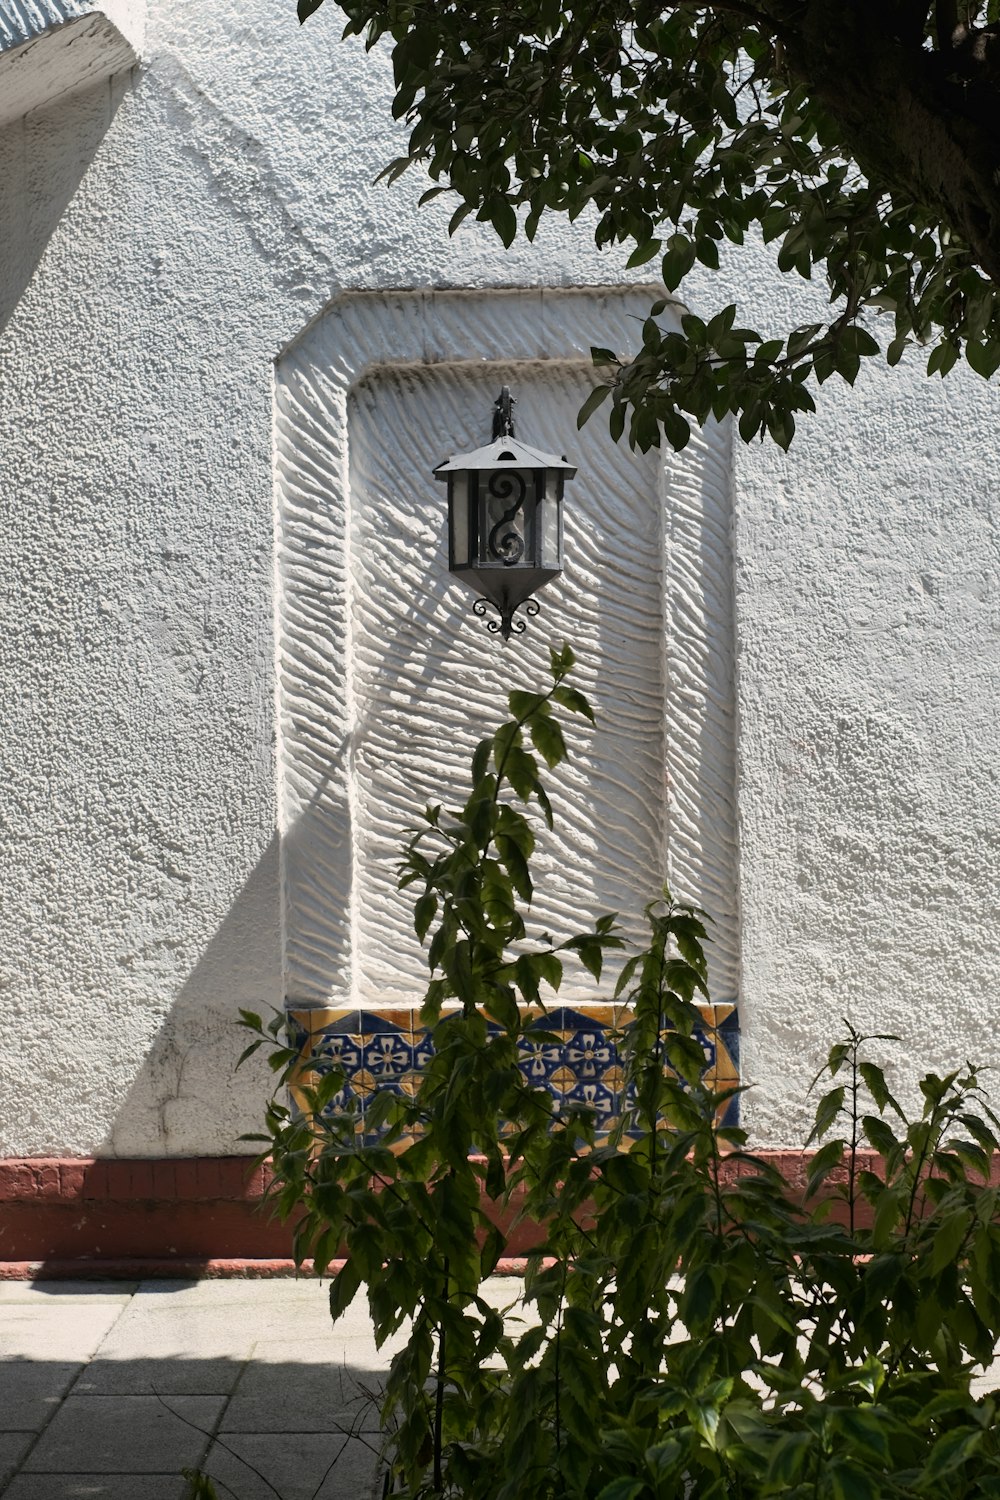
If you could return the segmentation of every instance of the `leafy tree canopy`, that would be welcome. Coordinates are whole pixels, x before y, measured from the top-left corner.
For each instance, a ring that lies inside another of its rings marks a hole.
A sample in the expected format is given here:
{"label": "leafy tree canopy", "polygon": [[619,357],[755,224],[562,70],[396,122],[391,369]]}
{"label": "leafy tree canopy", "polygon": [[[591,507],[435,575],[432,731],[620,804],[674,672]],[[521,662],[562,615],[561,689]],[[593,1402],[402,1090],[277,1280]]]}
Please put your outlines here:
{"label": "leafy tree canopy", "polygon": [[[827,318],[764,339],[728,305],[713,316],[660,320],[668,301],[657,302],[644,326],[642,351],[629,361],[600,348],[593,355],[605,376],[580,418],[611,397],[611,431],[645,450],[664,436],[678,449],[689,439],[689,421],[735,413],[743,439],[766,434],[787,448],[797,412],[814,409],[811,387],[836,375],[853,384],[863,358],[881,354],[894,366],[911,343],[925,346],[928,373],[946,375],[961,357],[988,379],[1000,365],[1000,0],[468,0],[341,0],[349,34],[392,41],[396,115],[410,126],[407,153],[385,168],[390,179],[419,162],[434,180],[424,200],[444,192],[458,195],[451,232],[470,214],[493,225],[506,246],[520,233],[532,239],[544,215],[593,213],[597,245],[631,244],[630,266],[655,265],[671,293],[696,262],[717,268],[723,240],[740,245],[751,230],[776,243],[779,270],[810,279],[818,266],[830,287]],[[323,0],[299,0],[303,21]]]}

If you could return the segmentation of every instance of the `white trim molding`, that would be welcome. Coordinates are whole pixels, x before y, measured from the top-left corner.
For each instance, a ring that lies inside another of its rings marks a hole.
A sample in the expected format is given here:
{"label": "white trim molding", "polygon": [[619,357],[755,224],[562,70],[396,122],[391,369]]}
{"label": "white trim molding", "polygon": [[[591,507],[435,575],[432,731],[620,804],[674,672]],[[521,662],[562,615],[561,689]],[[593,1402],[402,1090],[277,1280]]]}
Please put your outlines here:
{"label": "white trim molding", "polygon": [[145,0],[103,0],[99,5],[82,0],[0,0],[0,127],[80,89],[133,67],[139,58],[145,31]]}

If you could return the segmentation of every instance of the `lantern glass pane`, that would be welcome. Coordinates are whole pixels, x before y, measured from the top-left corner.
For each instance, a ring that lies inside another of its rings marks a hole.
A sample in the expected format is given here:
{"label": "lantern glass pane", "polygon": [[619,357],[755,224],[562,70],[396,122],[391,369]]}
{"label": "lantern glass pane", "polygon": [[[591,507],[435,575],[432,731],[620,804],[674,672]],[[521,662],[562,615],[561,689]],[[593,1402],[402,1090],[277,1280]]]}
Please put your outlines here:
{"label": "lantern glass pane", "polygon": [[458,472],[450,477],[449,487],[451,568],[467,568],[470,564],[470,538],[468,493],[469,489],[467,472]]}
{"label": "lantern glass pane", "polygon": [[531,566],[534,560],[534,514],[535,502],[533,476],[530,471],[510,469],[491,471],[480,476],[480,535],[479,546],[480,564],[486,566]]}
{"label": "lantern glass pane", "polygon": [[562,480],[560,475],[546,472],[543,481],[543,495],[539,507],[540,549],[540,565],[544,568],[561,568],[561,516]]}

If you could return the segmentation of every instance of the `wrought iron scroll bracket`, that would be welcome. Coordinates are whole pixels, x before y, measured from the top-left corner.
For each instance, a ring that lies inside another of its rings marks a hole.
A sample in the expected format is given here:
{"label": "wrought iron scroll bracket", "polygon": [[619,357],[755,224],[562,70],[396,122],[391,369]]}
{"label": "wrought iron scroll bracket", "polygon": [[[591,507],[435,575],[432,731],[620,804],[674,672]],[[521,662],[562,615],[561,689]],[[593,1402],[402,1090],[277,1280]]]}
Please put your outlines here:
{"label": "wrought iron scroll bracket", "polygon": [[[492,634],[500,634],[504,641],[509,640],[512,634],[517,636],[525,632],[526,620],[514,617],[519,606],[503,608],[482,597],[475,600],[472,611],[480,618],[485,618],[489,609],[497,609],[497,618],[486,619],[486,628]],[[540,607],[536,600],[529,598],[523,605],[524,614],[532,619],[540,613]]]}

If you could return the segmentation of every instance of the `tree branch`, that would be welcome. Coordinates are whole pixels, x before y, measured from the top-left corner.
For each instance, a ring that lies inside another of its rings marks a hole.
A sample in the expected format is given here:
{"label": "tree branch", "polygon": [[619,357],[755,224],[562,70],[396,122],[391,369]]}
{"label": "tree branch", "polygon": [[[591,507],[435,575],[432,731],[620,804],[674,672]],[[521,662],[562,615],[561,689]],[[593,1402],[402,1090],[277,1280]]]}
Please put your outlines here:
{"label": "tree branch", "polygon": [[[875,185],[889,186],[943,219],[968,243],[980,268],[1000,287],[1000,102],[996,88],[985,80],[969,87],[956,80],[956,55],[952,42],[945,54],[907,45],[888,31],[886,11],[874,12],[867,0],[805,0],[802,23],[789,57],[796,76],[807,84],[843,133],[844,144]],[[936,11],[943,25],[948,24],[944,9]],[[941,8],[956,4],[954,0],[937,0]]]}
{"label": "tree branch", "polygon": [[958,4],[956,0],[935,0],[935,31],[938,49],[943,52],[948,52],[954,47],[959,24]]}

